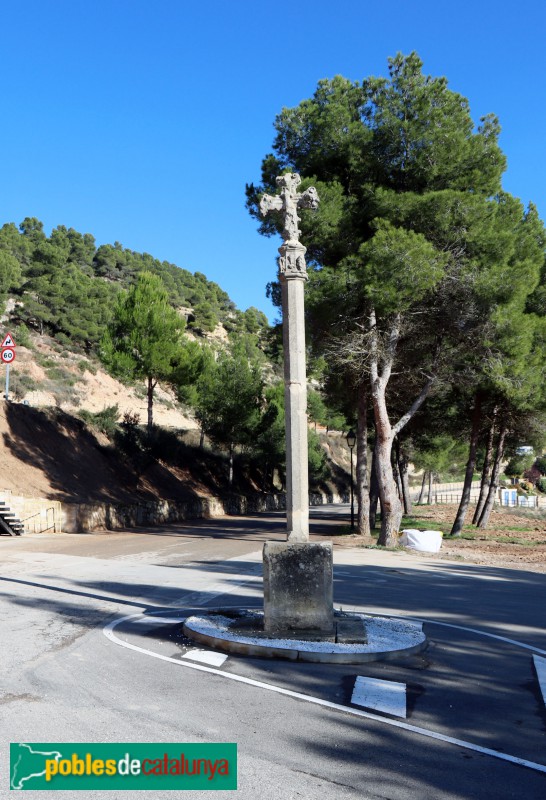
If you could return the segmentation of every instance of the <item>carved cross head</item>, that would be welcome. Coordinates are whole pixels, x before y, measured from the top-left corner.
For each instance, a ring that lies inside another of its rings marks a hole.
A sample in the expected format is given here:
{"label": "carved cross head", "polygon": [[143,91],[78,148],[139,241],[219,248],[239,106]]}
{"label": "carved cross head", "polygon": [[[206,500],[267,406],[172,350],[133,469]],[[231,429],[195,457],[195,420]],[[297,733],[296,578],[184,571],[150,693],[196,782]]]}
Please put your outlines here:
{"label": "carved cross head", "polygon": [[276,180],[277,185],[281,190],[286,189],[291,195],[296,195],[296,190],[301,182],[301,176],[297,173],[286,173],[277,177]]}
{"label": "carved cross head", "polygon": [[298,244],[300,236],[298,224],[300,220],[297,213],[299,208],[317,209],[319,201],[318,193],[314,187],[310,187],[302,194],[297,193],[297,188],[301,182],[301,176],[297,173],[286,173],[276,178],[276,182],[281,191],[279,195],[272,196],[266,194],[262,196],[260,203],[260,212],[264,216],[271,211],[283,211],[283,238],[286,243]]}

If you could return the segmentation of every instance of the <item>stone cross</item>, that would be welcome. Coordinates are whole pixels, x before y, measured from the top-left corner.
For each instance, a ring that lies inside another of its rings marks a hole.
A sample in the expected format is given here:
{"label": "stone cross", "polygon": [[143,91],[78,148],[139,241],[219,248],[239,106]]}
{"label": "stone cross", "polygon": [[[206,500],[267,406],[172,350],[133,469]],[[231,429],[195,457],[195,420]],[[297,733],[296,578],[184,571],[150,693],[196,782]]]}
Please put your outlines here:
{"label": "stone cross", "polygon": [[279,249],[279,275],[282,291],[284,363],[287,488],[287,540],[295,542],[307,542],[309,538],[309,511],[307,425],[307,394],[305,348],[304,299],[304,283],[307,278],[305,255],[306,249],[299,241],[300,236],[298,210],[302,208],[317,209],[319,200],[316,189],[312,186],[302,193],[296,192],[302,178],[296,173],[288,173],[276,178],[281,194],[273,196],[265,194],[260,201],[260,211],[264,216],[271,211],[281,211],[283,219],[283,244]]}

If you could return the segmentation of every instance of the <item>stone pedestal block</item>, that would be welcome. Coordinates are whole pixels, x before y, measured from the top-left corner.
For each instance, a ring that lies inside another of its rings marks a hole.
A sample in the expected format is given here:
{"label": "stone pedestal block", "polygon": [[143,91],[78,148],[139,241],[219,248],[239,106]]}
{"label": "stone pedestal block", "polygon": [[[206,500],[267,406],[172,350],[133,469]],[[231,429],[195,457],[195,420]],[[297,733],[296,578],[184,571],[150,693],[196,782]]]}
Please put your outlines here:
{"label": "stone pedestal block", "polygon": [[264,628],[266,633],[290,635],[291,632],[303,635],[334,636],[333,595],[333,543],[266,542],[263,551],[264,581]]}

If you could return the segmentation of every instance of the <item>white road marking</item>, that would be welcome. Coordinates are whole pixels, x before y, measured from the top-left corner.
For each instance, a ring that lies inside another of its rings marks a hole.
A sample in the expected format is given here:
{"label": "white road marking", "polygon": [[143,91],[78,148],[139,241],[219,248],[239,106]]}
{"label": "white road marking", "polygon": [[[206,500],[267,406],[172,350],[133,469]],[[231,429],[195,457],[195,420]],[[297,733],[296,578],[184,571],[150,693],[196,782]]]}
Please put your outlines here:
{"label": "white road marking", "polygon": [[[111,622],[103,628],[104,635],[114,643],[126,648],[176,665],[219,676],[219,677],[311,703],[320,706],[338,711],[354,716],[374,721],[420,735],[493,757],[546,774],[546,765],[541,764],[487,748],[443,734],[411,725],[409,723],[391,719],[371,713],[276,686],[202,665],[162,655],[121,640],[113,632],[115,627],[124,622],[138,618],[142,614],[136,614],[123,617]],[[478,631],[474,631],[483,635],[500,639],[504,638]],[[526,648],[530,647],[517,642],[511,642]],[[447,625],[454,628],[460,627],[453,625]],[[423,622],[428,620],[417,620]],[[434,623],[441,625],[445,623]],[[461,628],[465,630],[473,629]]]}
{"label": "white road marking", "polygon": [[534,664],[537,675],[543,698],[546,705],[546,659],[533,655]]}
{"label": "white road marking", "polygon": [[182,604],[188,607],[199,607],[206,604],[218,596],[231,594],[236,590],[251,584],[261,583],[261,578],[251,577],[247,579],[227,586],[225,581],[220,582],[212,585],[206,589],[204,589],[188,592],[172,601],[177,604]]}
{"label": "white road marking", "polygon": [[351,699],[352,703],[366,708],[404,718],[407,716],[406,705],[406,684],[392,681],[388,681],[369,677],[357,676]]}
{"label": "white road marking", "polygon": [[227,660],[228,656],[222,653],[218,653],[213,651],[195,650],[191,650],[186,652],[183,658],[215,666],[220,666]]}
{"label": "white road marking", "polygon": [[165,617],[149,615],[145,615],[142,619],[136,620],[137,624],[170,624],[183,622],[187,617]]}

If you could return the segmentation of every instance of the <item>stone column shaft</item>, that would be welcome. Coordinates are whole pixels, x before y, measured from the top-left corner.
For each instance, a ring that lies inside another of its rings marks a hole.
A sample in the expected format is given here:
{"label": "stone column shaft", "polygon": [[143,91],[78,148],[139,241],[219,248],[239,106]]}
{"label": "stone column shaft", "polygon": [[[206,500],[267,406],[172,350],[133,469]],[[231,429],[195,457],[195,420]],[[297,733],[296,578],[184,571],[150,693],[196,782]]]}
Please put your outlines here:
{"label": "stone column shaft", "polygon": [[[285,402],[286,450],[287,539],[297,543],[309,541],[308,443],[307,402],[304,303],[304,287],[306,276],[304,272],[296,276],[281,274],[283,323]],[[295,262],[297,256],[306,251],[301,245],[296,248],[285,246],[280,248],[281,256],[289,259],[292,255]]]}

